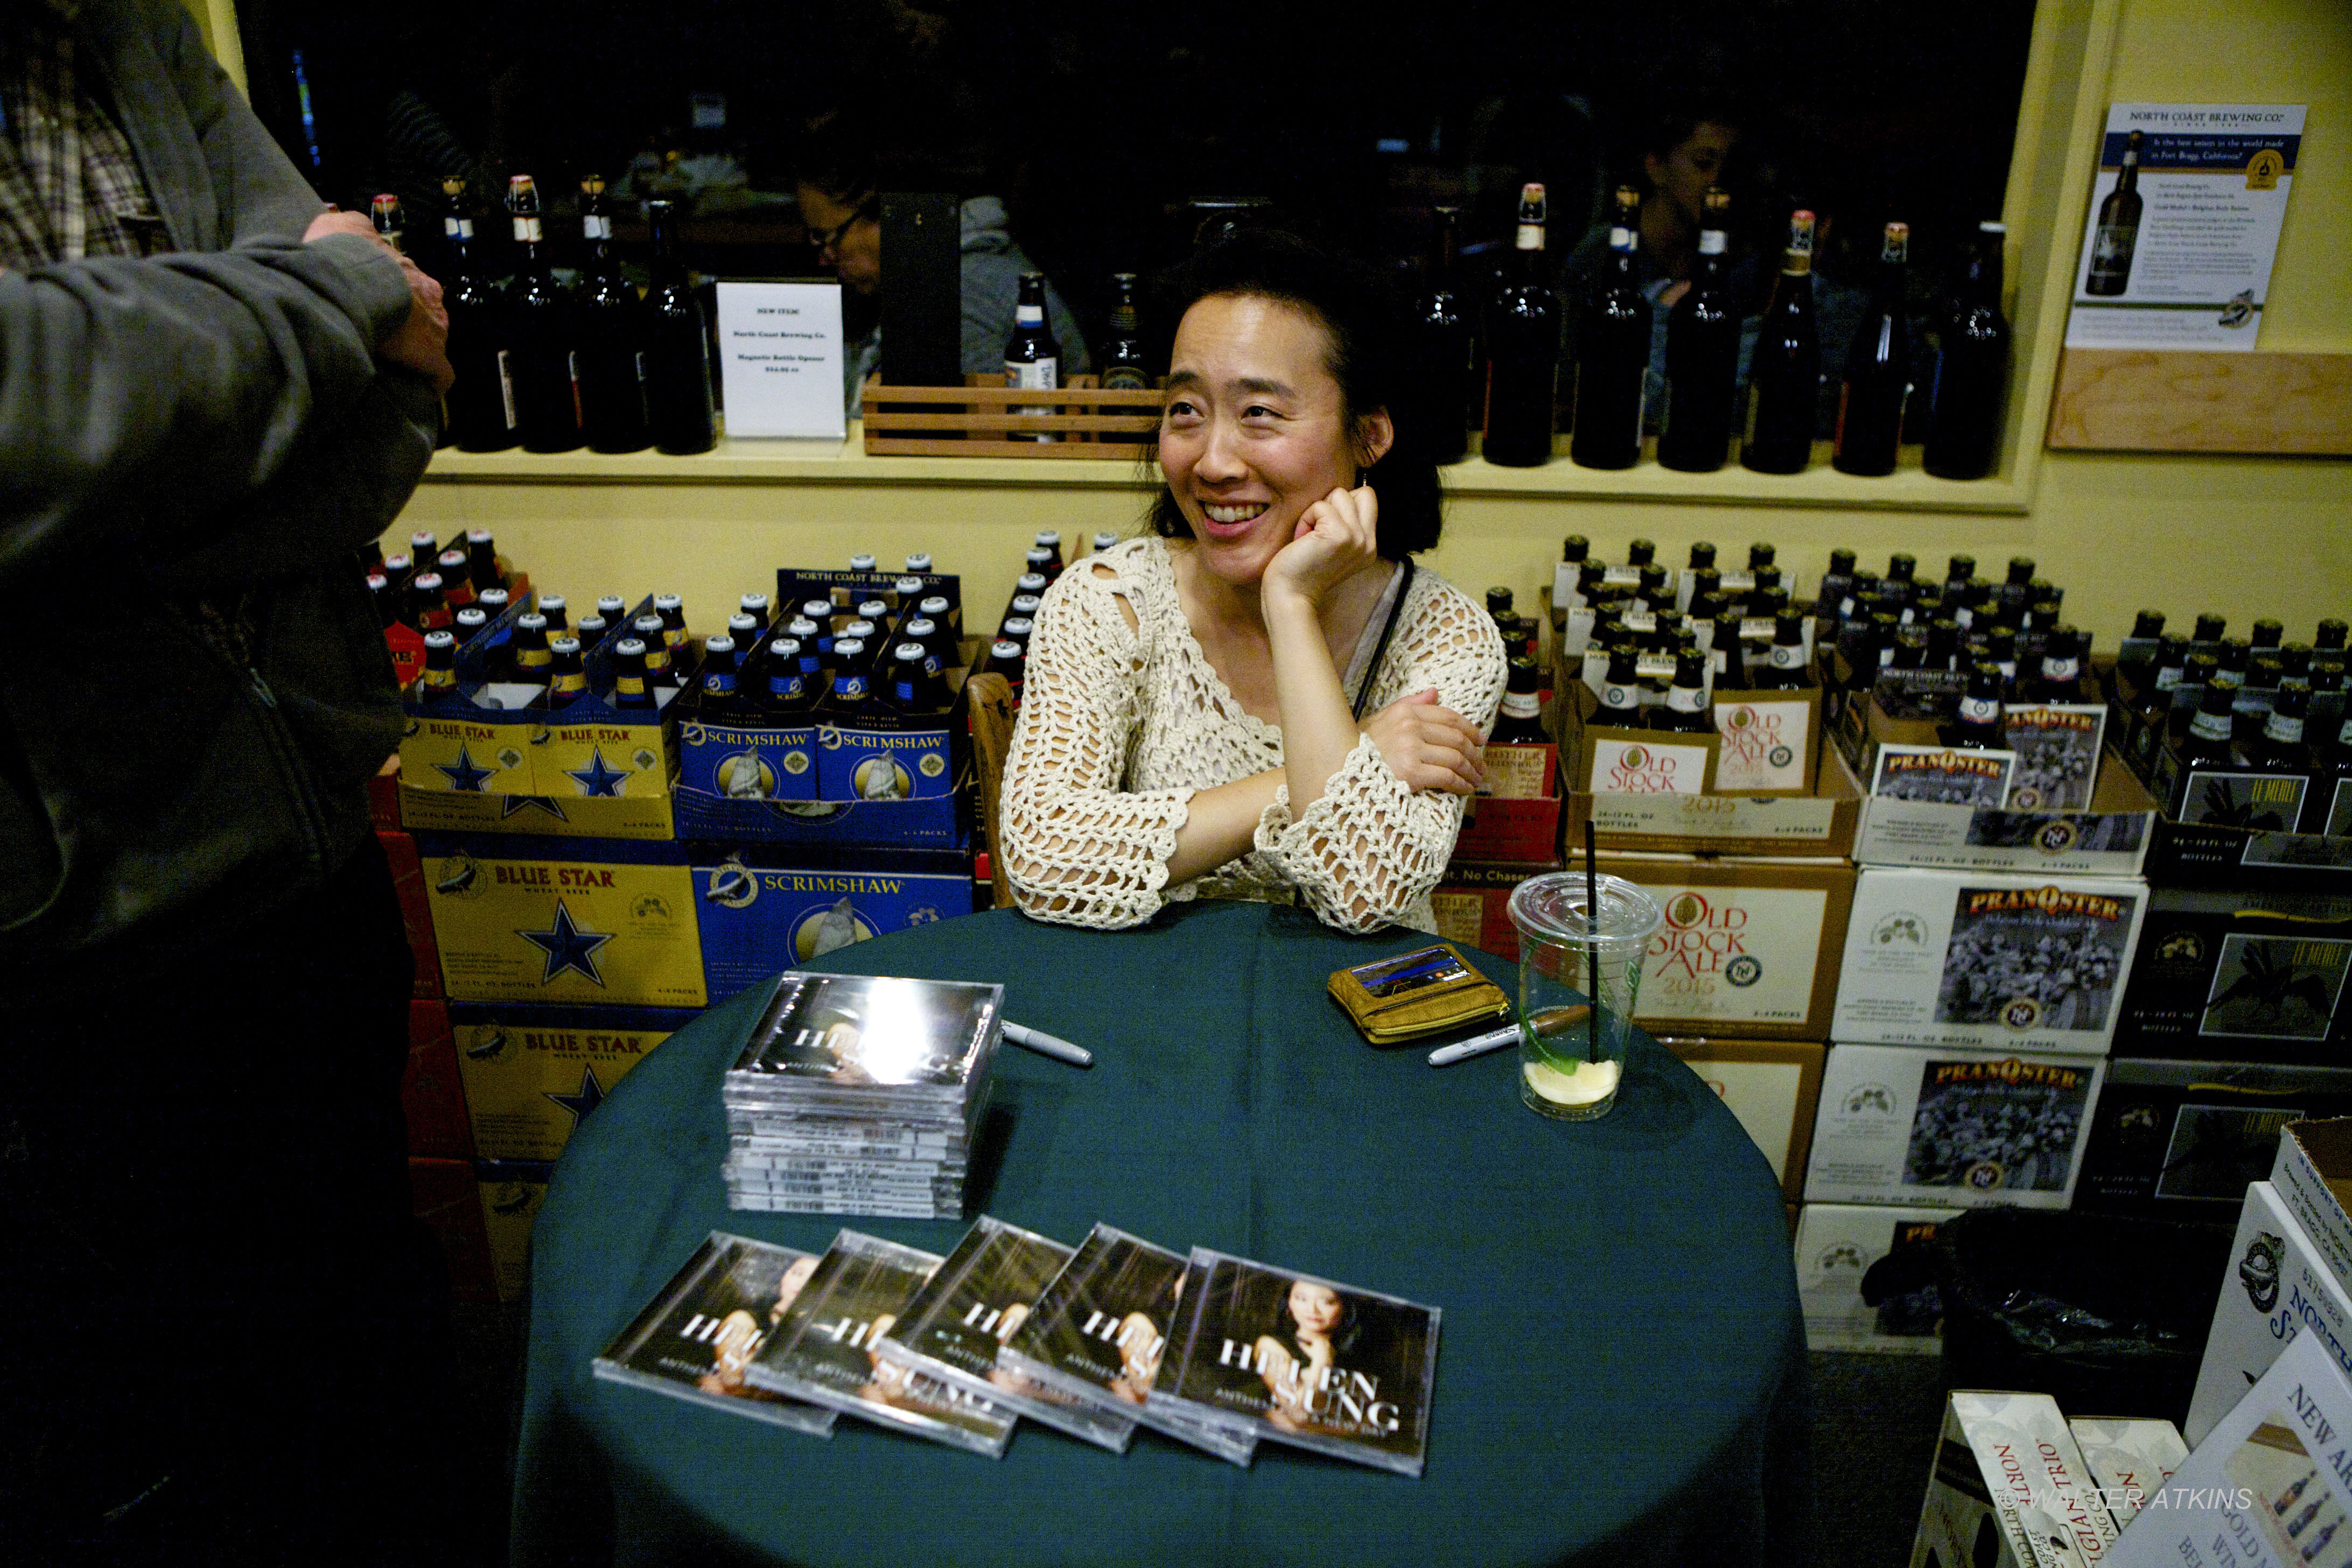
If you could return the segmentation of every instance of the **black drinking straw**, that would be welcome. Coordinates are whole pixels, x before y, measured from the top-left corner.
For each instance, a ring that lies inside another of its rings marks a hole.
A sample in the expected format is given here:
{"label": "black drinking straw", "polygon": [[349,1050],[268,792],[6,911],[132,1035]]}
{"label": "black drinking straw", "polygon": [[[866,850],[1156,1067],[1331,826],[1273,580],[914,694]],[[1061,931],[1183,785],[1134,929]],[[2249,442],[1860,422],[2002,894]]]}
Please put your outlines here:
{"label": "black drinking straw", "polygon": [[1589,817],[1584,826],[1587,860],[1588,910],[1588,946],[1587,967],[1588,993],[1588,1060],[1598,1065],[1597,1021],[1599,1009],[1597,976],[1597,936],[1598,905],[1597,884],[1597,840],[1593,821]]}

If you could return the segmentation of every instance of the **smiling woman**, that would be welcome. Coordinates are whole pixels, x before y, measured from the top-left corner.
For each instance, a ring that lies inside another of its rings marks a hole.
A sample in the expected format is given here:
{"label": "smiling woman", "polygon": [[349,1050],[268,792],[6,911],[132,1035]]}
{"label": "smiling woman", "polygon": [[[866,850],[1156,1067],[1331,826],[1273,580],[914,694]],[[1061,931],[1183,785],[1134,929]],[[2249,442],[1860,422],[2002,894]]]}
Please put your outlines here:
{"label": "smiling woman", "polygon": [[1481,748],[1505,682],[1504,653],[1490,619],[1467,597],[1407,559],[1437,542],[1440,489],[1421,433],[1402,421],[1396,334],[1375,290],[1357,270],[1290,237],[1247,233],[1203,253],[1183,277],[1158,449],[1168,487],[1152,509],[1152,532],[1062,576],[1045,596],[1031,647],[1022,716],[1008,758],[1001,812],[1006,874],[1021,908],[1038,918],[1106,928],[1140,923],[1168,900],[1208,896],[1302,900],[1329,924],[1357,931],[1396,922],[1433,930],[1429,896],[1450,853],[1465,796],[1484,779]]}

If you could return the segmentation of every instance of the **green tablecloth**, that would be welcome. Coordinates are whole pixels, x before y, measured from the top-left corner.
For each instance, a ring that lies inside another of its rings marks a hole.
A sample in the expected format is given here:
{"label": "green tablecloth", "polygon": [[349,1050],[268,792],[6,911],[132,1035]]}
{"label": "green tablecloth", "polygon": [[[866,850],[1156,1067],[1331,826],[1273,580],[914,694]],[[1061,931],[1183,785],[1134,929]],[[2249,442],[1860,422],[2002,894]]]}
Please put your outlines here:
{"label": "green tablecloth", "polygon": [[[845,1416],[828,1443],[591,1377],[590,1361],[715,1227],[817,1250],[843,1226],[945,1253],[961,1223],[731,1213],[718,1173],[727,1142],[719,1084],[751,1020],[751,994],[714,1009],[639,1064],[571,1140],[536,1226],[528,1364],[514,1513],[514,1565],[763,1562],[856,1564],[1627,1563],[1805,1564],[1813,1555],[1809,1425],[1802,1334],[1779,1183],[1734,1118],[1697,1078],[1646,1037],[1636,1039],[1615,1113],[1593,1124],[1550,1123],[1519,1107],[1509,1051],[1435,1071],[1420,1050],[1368,1047],[1323,993],[1331,970],[1414,945],[1413,932],[1349,939],[1286,907],[1201,902],[1129,932],[1079,932],[997,910],[855,945],[814,968],[1004,983],[1008,1016],[1092,1047],[1091,1072],[1005,1047],[970,1207],[1076,1243],[1098,1218],[1178,1249],[1198,1243],[1440,1306],[1444,1311],[1425,1476],[1417,1480],[1265,1443],[1247,1472],[1142,1431],[1121,1458],[1024,1423],[1001,1462],[889,1434]],[[1509,991],[1510,965],[1479,955]]]}

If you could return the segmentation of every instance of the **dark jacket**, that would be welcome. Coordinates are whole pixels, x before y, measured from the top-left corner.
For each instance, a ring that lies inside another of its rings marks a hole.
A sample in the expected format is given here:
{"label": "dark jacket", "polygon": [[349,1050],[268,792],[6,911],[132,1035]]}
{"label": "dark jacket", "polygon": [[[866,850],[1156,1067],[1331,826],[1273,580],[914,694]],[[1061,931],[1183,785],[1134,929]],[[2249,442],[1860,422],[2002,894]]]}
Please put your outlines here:
{"label": "dark jacket", "polygon": [[0,275],[0,599],[11,606],[0,692],[0,966],[28,984],[128,954],[201,940],[317,886],[356,849],[367,829],[362,784],[396,745],[402,730],[391,666],[351,552],[379,534],[404,503],[430,456],[438,410],[429,384],[373,357],[411,308],[398,263],[355,236],[299,241],[321,205],[211,59],[187,14],[173,0],[86,0],[76,56],[100,80],[135,152],[172,252],[147,259],[107,258]]}

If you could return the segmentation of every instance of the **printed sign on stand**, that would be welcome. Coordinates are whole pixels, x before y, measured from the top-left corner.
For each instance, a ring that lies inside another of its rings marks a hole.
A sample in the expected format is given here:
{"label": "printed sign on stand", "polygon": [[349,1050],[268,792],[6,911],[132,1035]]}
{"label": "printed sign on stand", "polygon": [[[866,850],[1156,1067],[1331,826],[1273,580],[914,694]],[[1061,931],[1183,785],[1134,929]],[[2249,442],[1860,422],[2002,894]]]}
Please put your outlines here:
{"label": "printed sign on stand", "polygon": [[717,286],[719,346],[728,437],[845,438],[842,302],[838,282],[720,281]]}

